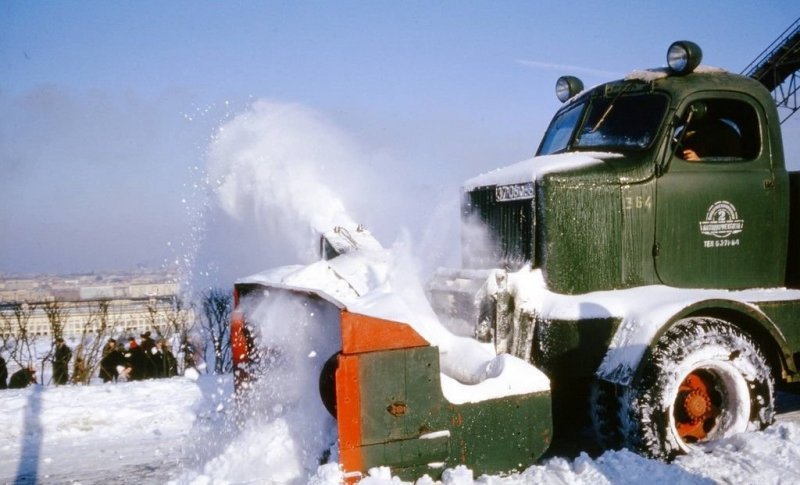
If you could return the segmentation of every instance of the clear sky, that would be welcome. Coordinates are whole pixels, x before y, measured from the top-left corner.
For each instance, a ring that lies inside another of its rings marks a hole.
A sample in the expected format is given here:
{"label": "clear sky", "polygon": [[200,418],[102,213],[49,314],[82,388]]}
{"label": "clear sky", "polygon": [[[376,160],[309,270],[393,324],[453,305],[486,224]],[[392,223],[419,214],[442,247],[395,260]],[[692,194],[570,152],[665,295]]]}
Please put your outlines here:
{"label": "clear sky", "polygon": [[[739,72],[800,15],[800,2],[785,0],[709,2],[699,1],[643,2],[617,1],[501,2],[449,1],[435,2],[107,1],[39,2],[4,0],[0,10],[0,273],[81,272],[160,264],[182,257],[185,245],[197,244],[197,221],[189,217],[211,135],[217,127],[261,98],[306,106],[348,135],[368,156],[371,171],[400,193],[365,217],[389,244],[402,226],[422,235],[432,206],[450,198],[457,202],[459,184],[469,176],[531,156],[557,104],[553,87],[558,75],[577,74],[589,86],[619,77],[633,69],[663,66],[667,46],[676,39],[691,39],[703,47],[704,63]],[[206,229],[245,237],[246,230],[218,222],[205,222]],[[787,157],[800,160],[798,144],[787,140]],[[232,252],[236,244],[216,242],[218,253]],[[783,127],[799,140],[798,119]],[[237,261],[236,272],[254,262]]]}

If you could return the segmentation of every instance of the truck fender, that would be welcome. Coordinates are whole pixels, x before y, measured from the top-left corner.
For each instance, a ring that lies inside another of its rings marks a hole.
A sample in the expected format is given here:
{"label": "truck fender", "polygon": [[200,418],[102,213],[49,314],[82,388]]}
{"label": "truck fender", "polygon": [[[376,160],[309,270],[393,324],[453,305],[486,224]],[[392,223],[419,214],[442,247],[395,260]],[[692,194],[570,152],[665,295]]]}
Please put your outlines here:
{"label": "truck fender", "polygon": [[771,365],[791,371],[796,371],[791,352],[783,334],[770,318],[754,305],[739,301],[723,299],[710,299],[700,301],[678,308],[669,308],[673,304],[668,303],[655,307],[646,315],[626,315],[613,336],[607,352],[596,372],[597,379],[628,387],[635,380],[641,363],[661,336],[677,321],[694,316],[716,317],[734,324],[755,338],[762,346],[769,357]]}

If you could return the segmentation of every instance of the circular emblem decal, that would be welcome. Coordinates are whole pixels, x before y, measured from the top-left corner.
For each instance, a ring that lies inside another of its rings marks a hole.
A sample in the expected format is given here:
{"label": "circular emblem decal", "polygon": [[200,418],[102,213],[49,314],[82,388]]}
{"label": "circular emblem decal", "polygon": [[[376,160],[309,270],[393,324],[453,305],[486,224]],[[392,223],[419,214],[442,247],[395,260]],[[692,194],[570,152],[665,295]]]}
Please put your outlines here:
{"label": "circular emblem decal", "polygon": [[707,212],[705,220],[700,222],[700,229],[702,234],[719,238],[725,238],[735,234],[741,233],[743,229],[744,221],[739,218],[735,207],[729,201],[718,201],[711,205]]}

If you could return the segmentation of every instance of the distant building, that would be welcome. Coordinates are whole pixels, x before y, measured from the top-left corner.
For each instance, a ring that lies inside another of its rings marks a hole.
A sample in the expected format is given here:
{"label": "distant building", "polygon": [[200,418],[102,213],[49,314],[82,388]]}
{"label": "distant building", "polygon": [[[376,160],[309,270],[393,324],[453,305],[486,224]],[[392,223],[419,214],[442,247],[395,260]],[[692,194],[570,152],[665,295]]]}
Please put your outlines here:
{"label": "distant building", "polygon": [[137,335],[146,330],[158,330],[175,323],[176,318],[193,320],[193,315],[185,311],[178,312],[175,305],[180,291],[175,272],[139,272],[135,273],[94,274],[64,277],[48,275],[34,277],[14,278],[10,277],[0,278],[0,335],[18,335],[22,325],[29,335],[50,336],[56,326],[60,326],[63,337],[103,331],[112,335],[129,334]]}

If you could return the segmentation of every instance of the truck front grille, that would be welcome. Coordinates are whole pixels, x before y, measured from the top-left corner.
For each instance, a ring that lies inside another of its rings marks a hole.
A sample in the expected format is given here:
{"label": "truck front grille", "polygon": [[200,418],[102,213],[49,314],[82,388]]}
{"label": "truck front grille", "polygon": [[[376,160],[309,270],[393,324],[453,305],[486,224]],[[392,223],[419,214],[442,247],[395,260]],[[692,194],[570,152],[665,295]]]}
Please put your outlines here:
{"label": "truck front grille", "polygon": [[466,193],[464,212],[465,222],[478,220],[484,226],[493,246],[494,266],[516,269],[529,262],[535,267],[535,209],[535,196],[532,183],[511,186],[491,187],[482,187]]}

